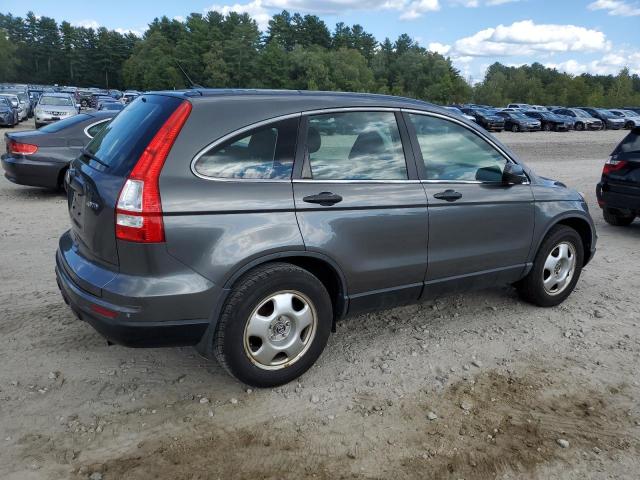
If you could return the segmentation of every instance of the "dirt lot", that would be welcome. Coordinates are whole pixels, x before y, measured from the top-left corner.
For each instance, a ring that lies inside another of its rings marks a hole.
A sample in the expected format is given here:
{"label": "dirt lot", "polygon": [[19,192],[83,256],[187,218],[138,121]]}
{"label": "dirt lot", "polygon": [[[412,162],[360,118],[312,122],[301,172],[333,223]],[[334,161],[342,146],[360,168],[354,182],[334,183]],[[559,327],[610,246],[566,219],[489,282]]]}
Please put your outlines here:
{"label": "dirt lot", "polygon": [[510,288],[500,288],[341,321],[320,361],[298,382],[273,390],[252,391],[227,376],[218,366],[197,356],[192,349],[134,350],[108,345],[92,328],[75,319],[58,294],[53,269],[57,238],[69,225],[63,195],[0,182],[0,278],[0,478],[15,480],[44,479],[130,479],[331,478],[572,479],[637,478],[640,470],[640,275],[640,221],[623,230],[604,225],[593,194],[604,160],[625,132],[573,132],[569,133],[497,134],[541,174],[557,178],[587,194],[599,232],[598,254],[582,276],[576,292],[558,309],[539,309],[520,302]]}

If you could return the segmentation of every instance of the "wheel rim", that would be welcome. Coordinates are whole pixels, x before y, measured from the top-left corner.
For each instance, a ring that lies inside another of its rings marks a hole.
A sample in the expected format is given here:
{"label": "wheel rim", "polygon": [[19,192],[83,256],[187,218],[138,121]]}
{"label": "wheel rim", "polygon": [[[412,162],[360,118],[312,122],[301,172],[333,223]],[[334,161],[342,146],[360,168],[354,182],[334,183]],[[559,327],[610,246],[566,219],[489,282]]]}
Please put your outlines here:
{"label": "wheel rim", "polygon": [[313,341],[317,328],[318,318],[316,310],[309,298],[300,292],[292,290],[287,290],[272,294],[260,302],[250,315],[245,327],[244,336],[244,347],[246,355],[257,367],[268,370],[276,370],[288,367],[295,363],[306,353]]}
{"label": "wheel rim", "polygon": [[561,242],[552,249],[545,262],[542,275],[543,285],[546,293],[553,296],[562,293],[570,284],[575,272],[576,264],[576,255],[575,248],[571,243],[565,242]]}

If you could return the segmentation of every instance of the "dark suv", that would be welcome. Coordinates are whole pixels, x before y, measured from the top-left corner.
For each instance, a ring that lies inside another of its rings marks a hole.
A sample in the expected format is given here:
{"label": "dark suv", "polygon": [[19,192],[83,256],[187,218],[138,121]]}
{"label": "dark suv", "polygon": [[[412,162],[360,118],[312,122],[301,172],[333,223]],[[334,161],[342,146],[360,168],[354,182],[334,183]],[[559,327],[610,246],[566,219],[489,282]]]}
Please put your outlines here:
{"label": "dark suv", "polygon": [[631,224],[640,213],[640,127],[635,127],[621,142],[615,149],[605,164],[602,173],[602,177],[596,188],[598,202],[603,211],[604,220],[615,226],[626,226]]}
{"label": "dark suv", "polygon": [[61,237],[56,258],[57,279],[64,298],[78,316],[92,325],[110,341],[130,346],[194,345],[248,385],[269,386],[285,383],[304,373],[320,355],[337,320],[346,316],[416,302],[439,295],[499,284],[514,284],[524,299],[545,308],[559,304],[573,291],[583,266],[593,257],[597,239],[583,196],[558,182],[539,177],[482,128],[445,109],[418,101],[378,95],[302,92],[193,90],[142,94],[100,131],[70,167],[66,180],[71,229]]}

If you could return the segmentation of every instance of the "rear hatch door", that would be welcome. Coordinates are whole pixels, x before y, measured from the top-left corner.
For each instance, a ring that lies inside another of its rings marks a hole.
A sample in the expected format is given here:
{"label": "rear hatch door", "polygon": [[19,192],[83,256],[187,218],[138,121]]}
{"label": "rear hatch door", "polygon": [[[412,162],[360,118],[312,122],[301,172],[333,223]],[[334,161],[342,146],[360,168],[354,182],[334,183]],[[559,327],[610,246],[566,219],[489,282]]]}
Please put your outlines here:
{"label": "rear hatch door", "polygon": [[71,165],[66,181],[69,213],[72,226],[72,238],[79,254],[88,259],[99,262],[108,267],[117,267],[119,263],[115,230],[115,211],[119,195],[128,175],[144,150],[160,127],[182,101],[177,97],[154,94],[147,94],[134,101],[98,133]]}
{"label": "rear hatch door", "polygon": [[640,127],[633,128],[612,153],[612,159],[626,162],[621,168],[611,171],[607,177],[607,186],[609,191],[620,194],[640,196]]}

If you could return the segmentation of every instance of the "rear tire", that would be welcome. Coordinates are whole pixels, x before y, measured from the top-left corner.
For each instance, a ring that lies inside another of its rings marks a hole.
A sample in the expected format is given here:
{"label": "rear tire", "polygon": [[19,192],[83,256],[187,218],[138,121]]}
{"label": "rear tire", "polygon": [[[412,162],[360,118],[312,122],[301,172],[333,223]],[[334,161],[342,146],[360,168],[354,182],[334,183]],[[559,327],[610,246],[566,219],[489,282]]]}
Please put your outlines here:
{"label": "rear tire", "polygon": [[246,384],[256,387],[271,387],[288,383],[306,372],[316,361],[326,345],[331,329],[333,317],[332,301],[324,285],[311,273],[297,266],[285,263],[271,263],[257,268],[244,275],[235,285],[224,306],[210,347],[217,360],[230,374]]}
{"label": "rear tire", "polygon": [[543,126],[543,130],[547,132],[551,131],[551,125],[547,123],[546,122]]}
{"label": "rear tire", "polygon": [[582,240],[579,234],[572,228],[562,225],[555,225],[549,232],[541,244],[535,257],[533,267],[526,277],[516,284],[517,291],[522,299],[530,303],[543,307],[551,307],[560,304],[572,293],[579,278],[583,264],[584,253]]}
{"label": "rear tire", "polygon": [[519,132],[519,126],[517,124],[513,124],[511,128],[511,131],[515,133]]}
{"label": "rear tire", "polygon": [[631,214],[629,215],[625,215],[619,212],[607,208],[603,208],[603,214],[604,220],[609,224],[613,226],[627,226],[631,224],[635,219],[635,215]]}

